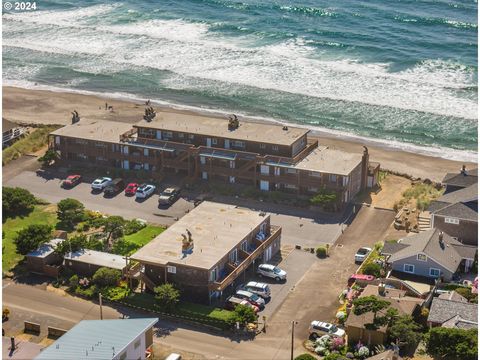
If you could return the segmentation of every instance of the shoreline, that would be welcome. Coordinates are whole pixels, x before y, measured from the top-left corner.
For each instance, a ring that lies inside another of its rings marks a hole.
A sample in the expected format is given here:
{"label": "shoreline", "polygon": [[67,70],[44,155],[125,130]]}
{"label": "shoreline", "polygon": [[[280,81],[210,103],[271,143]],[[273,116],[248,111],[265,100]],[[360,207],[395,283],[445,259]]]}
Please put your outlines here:
{"label": "shoreline", "polygon": [[[125,122],[133,124],[142,118],[144,109],[144,100],[123,99],[120,93],[117,98],[71,91],[60,91],[30,89],[8,86],[3,86],[3,117],[9,120],[25,123],[52,124],[58,124],[65,125],[71,123],[71,111],[77,110],[82,118],[90,120],[109,120]],[[428,178],[433,181],[441,181],[446,172],[458,172],[463,163],[469,168],[477,167],[477,162],[470,162],[451,160],[429,154],[418,153],[419,149],[414,149],[417,145],[411,147],[416,153],[396,148],[385,143],[371,139],[365,139],[358,137],[316,130],[296,124],[287,124],[291,126],[307,128],[311,130],[309,136],[318,140],[320,144],[348,152],[363,152],[363,145],[368,147],[371,161],[380,163],[383,169],[424,179]],[[228,114],[185,106],[181,110],[173,104],[166,105],[152,100],[157,112],[167,112],[182,113],[207,116],[221,119],[225,119]],[[241,121],[257,122],[275,122],[282,125],[282,121],[246,117],[240,116]],[[106,102],[114,108],[113,112],[104,109]]]}

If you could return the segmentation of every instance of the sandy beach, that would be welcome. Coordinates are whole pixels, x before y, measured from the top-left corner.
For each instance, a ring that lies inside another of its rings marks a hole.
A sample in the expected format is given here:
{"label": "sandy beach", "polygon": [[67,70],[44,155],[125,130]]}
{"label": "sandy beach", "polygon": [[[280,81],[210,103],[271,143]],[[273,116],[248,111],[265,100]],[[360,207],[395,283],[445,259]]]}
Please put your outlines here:
{"label": "sandy beach", "polygon": [[[69,124],[71,120],[71,111],[76,110],[80,115],[81,119],[90,120],[111,120],[132,123],[139,121],[143,117],[144,103],[105,98],[89,95],[41,90],[34,90],[11,87],[3,87],[3,117],[11,121],[29,124]],[[317,137],[320,144],[349,152],[363,152],[363,145],[368,147],[371,161],[380,162],[382,169],[408,174],[415,177],[428,178],[434,181],[440,181],[446,172],[457,172],[461,168],[462,162],[455,161],[408,152],[386,147],[376,146],[367,141],[346,139],[328,134],[319,135],[316,133],[311,136]],[[192,111],[180,110],[158,106],[154,105],[157,112],[164,111],[182,113],[193,113]],[[105,103],[113,107],[113,111],[105,110]],[[477,167],[477,164],[468,163],[467,168]],[[254,120],[240,118],[244,121],[252,121]],[[219,116],[209,114],[209,116],[215,117]]]}

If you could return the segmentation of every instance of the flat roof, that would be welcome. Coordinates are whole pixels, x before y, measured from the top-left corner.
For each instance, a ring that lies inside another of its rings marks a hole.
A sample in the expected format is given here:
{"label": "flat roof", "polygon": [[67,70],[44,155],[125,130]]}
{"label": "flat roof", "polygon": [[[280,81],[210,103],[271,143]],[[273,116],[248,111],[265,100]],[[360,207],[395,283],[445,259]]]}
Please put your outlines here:
{"label": "flat roof", "polygon": [[[204,201],[174,224],[131,256],[131,259],[150,264],[163,266],[169,264],[173,265],[178,264],[206,269],[210,269],[216,264],[259,225],[267,219],[270,215],[237,206]],[[194,245],[192,253],[184,256],[182,252],[182,234],[186,234],[187,229],[191,232]]]}
{"label": "flat roof", "polygon": [[125,258],[119,255],[111,254],[109,253],[86,249],[82,249],[72,253],[68,253],[63,257],[66,259],[89,264],[121,270],[126,266]]}
{"label": "flat roof", "polygon": [[57,239],[52,239],[50,242],[43,244],[36,249],[28,253],[26,256],[41,258],[44,258],[54,252],[56,246],[60,243],[64,241],[64,239],[55,238]]}
{"label": "flat roof", "polygon": [[324,146],[320,146],[295,165],[295,168],[305,170],[347,176],[361,163],[363,154],[357,153],[348,153],[340,150],[332,149]]}
{"label": "flat roof", "polygon": [[158,318],[138,318],[136,319],[91,320],[82,320],[52,344],[41,352],[35,359],[56,360],[118,359],[127,346],[137,338],[151,328],[158,322]]}
{"label": "flat roof", "polygon": [[116,121],[100,120],[90,121],[87,119],[83,119],[76,123],[68,125],[54,131],[50,134],[75,138],[79,138],[89,140],[93,140],[106,142],[119,143],[120,135],[133,128],[131,124]]}
{"label": "flat roof", "polygon": [[234,130],[228,130],[228,120],[203,116],[166,112],[159,112],[151,122],[142,120],[134,126],[152,128],[168,131],[182,132],[215,137],[246,141],[250,141],[283,145],[291,145],[297,140],[310,131],[310,130],[288,126],[288,130],[283,130],[283,126],[274,124],[259,123],[246,121],[240,119],[238,128]]}

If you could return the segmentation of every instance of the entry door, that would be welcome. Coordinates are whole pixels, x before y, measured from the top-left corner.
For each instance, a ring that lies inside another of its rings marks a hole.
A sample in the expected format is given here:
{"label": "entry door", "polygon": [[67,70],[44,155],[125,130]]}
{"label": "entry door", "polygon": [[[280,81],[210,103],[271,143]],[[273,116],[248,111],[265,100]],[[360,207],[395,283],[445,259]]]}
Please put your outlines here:
{"label": "entry door", "polygon": [[156,133],[156,139],[162,140],[160,139],[162,139],[161,130],[157,130]]}
{"label": "entry door", "polygon": [[260,183],[260,190],[265,191],[269,191],[269,182],[264,180],[261,180]]}
{"label": "entry door", "polygon": [[129,162],[128,160],[124,160],[123,164],[123,168],[127,170],[129,170]]}
{"label": "entry door", "polygon": [[206,172],[202,172],[202,179],[207,180],[208,178],[208,173]]}
{"label": "entry door", "polygon": [[206,141],[206,145],[207,147],[211,147],[212,143],[212,139],[211,138],[207,138]]}
{"label": "entry door", "polygon": [[272,257],[272,245],[269,246],[269,247],[265,249],[263,257],[263,261],[266,262],[268,262]]}
{"label": "entry door", "polygon": [[229,139],[225,139],[224,144],[225,149],[229,149],[230,147],[230,141]]}

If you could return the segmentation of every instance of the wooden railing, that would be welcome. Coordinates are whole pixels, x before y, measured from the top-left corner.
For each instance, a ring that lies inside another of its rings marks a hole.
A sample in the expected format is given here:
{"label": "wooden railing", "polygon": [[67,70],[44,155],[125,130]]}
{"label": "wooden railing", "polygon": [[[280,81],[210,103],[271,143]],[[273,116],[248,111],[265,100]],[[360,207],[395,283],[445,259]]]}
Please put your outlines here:
{"label": "wooden railing", "polygon": [[230,273],[223,279],[219,282],[215,282],[210,285],[210,289],[216,291],[222,291],[236,279],[242,272],[246,270],[251,263],[259,256],[263,253],[263,251],[275,241],[281,234],[281,227],[277,227],[271,226],[270,236],[262,242],[257,248]]}

